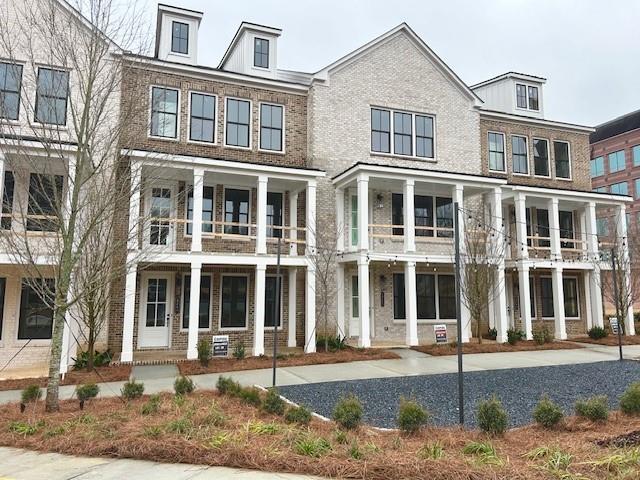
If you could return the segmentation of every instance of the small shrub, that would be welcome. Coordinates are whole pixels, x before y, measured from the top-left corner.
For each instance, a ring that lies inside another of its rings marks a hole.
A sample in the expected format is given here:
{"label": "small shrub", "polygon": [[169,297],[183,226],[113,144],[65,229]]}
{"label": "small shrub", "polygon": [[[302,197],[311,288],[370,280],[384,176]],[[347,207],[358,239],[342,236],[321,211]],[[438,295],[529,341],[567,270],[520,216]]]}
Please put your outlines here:
{"label": "small shrub", "polygon": [[262,402],[260,395],[260,391],[254,387],[249,387],[247,388],[241,388],[237,394],[238,397],[245,402],[256,407],[260,406]]}
{"label": "small shrub", "polygon": [[192,393],[195,389],[194,383],[191,378],[185,376],[181,376],[175,379],[174,386],[174,390],[176,395],[181,396]]}
{"label": "small shrub", "polygon": [[543,396],[533,411],[533,419],[537,423],[545,428],[553,428],[561,421],[564,415],[562,409],[547,396]]}
{"label": "small shrub", "polygon": [[603,327],[597,326],[595,326],[590,329],[587,331],[589,337],[596,340],[604,338],[609,335],[608,334],[607,329],[606,331]]}
{"label": "small shrub", "polygon": [[42,396],[42,391],[39,385],[30,385],[21,391],[21,402],[24,404],[35,402],[39,400]]}
{"label": "small shrub", "polygon": [[[112,354],[110,350],[108,350],[101,352],[96,350],[94,353],[94,357],[93,362],[95,367],[99,367],[109,365],[112,359]],[[76,358],[72,358],[74,365],[74,370],[79,370],[87,368],[88,364],[89,355],[88,351],[83,351]]]}
{"label": "small shrub", "polygon": [[628,415],[640,415],[640,382],[633,382],[627,389],[623,394],[620,399],[620,407],[622,412]]}
{"label": "small shrub", "polygon": [[346,429],[355,429],[361,424],[363,412],[362,406],[359,400],[355,395],[351,394],[351,395],[341,398],[336,405],[333,412],[333,420],[337,422],[342,427]]}
{"label": "small shrub", "polygon": [[265,412],[274,414],[279,415],[283,415],[285,411],[286,405],[285,401],[280,397],[278,389],[274,387],[275,388],[269,388],[262,403],[262,408]]}
{"label": "small shrub", "polygon": [[316,340],[316,346],[318,351],[325,351],[325,342],[328,347],[328,351],[333,352],[345,349],[346,347],[346,337],[342,337],[338,336],[318,336]]}
{"label": "small shrub", "polygon": [[608,401],[607,397],[603,395],[604,396],[596,396],[586,399],[582,399],[575,402],[575,410],[577,415],[588,419],[592,421],[606,421],[608,417]]}
{"label": "small shrub", "polygon": [[141,382],[137,382],[133,379],[126,382],[123,386],[121,390],[122,397],[126,400],[131,400],[139,398],[143,395],[144,391],[144,384]]}
{"label": "small shrub", "polygon": [[234,358],[240,360],[240,359],[244,359],[246,354],[244,344],[240,342],[236,342],[233,347],[233,351],[232,354]]}
{"label": "small shrub", "polygon": [[198,360],[202,366],[207,367],[209,363],[211,356],[211,343],[208,339],[203,339],[198,342],[197,347]]}
{"label": "small shrub", "polygon": [[327,440],[321,437],[304,437],[297,440],[294,445],[294,449],[297,454],[311,457],[318,458],[327,453],[331,450],[331,445]]}
{"label": "small shrub", "polygon": [[508,331],[507,329],[507,340],[510,345],[515,345],[517,342],[526,338],[526,335],[520,330],[509,329]]}
{"label": "small shrub", "polygon": [[424,444],[417,452],[419,457],[426,460],[438,460],[444,456],[444,449],[440,441],[436,441],[436,442]]}
{"label": "small shrub", "polygon": [[141,411],[142,415],[149,415],[154,414],[158,412],[160,408],[160,396],[157,394],[153,394],[143,406]]}
{"label": "small shrub", "polygon": [[217,389],[220,394],[226,394],[235,395],[239,392],[241,388],[238,382],[235,381],[229,377],[220,376],[217,381],[216,386]]}
{"label": "small shrub", "polygon": [[402,398],[400,402],[399,412],[397,422],[401,431],[409,434],[417,432],[420,428],[428,423],[430,416],[426,410],[419,404],[415,401]]}
{"label": "small shrub", "polygon": [[98,395],[100,389],[98,385],[94,383],[89,383],[87,384],[81,385],[76,388],[76,394],[78,399],[80,403],[80,409],[82,410],[84,406],[85,401],[94,398]]}
{"label": "small shrub", "polygon": [[306,407],[301,405],[297,407],[292,407],[287,410],[285,416],[285,421],[288,423],[296,423],[305,425],[310,423],[312,416],[311,411]]}
{"label": "small shrub", "polygon": [[496,340],[497,338],[497,329],[495,328],[489,328],[487,334],[487,338],[490,340]]}
{"label": "small shrub", "polygon": [[466,455],[473,455],[478,461],[480,463],[487,465],[501,466],[505,463],[498,455],[493,445],[487,442],[478,442],[472,441],[463,447],[463,453]]}
{"label": "small shrub", "polygon": [[501,402],[495,396],[490,399],[482,402],[478,405],[477,412],[477,420],[479,428],[484,432],[493,435],[500,435],[504,433],[508,426],[508,415]]}
{"label": "small shrub", "polygon": [[536,344],[541,345],[546,344],[544,343],[549,343],[553,340],[553,336],[547,326],[544,325],[537,328],[533,331],[533,339]]}

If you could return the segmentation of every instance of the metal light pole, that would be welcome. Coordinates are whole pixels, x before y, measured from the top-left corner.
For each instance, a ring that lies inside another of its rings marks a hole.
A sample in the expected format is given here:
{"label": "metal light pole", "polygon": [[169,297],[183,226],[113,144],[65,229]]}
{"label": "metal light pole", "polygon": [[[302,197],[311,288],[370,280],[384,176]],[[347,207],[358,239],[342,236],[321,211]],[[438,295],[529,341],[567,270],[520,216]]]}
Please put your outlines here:
{"label": "metal light pole", "polygon": [[462,340],[461,298],[460,246],[459,204],[455,201],[454,206],[454,220],[455,242],[455,281],[457,333],[457,346],[458,368],[458,392],[459,414],[459,421],[460,425],[464,425],[464,396],[463,373]]}
{"label": "metal light pole", "polygon": [[281,242],[282,230],[280,230],[280,236],[278,237],[277,250],[276,286],[276,300],[274,303],[273,311],[274,317],[274,329],[273,352],[273,371],[272,386],[275,387],[276,385],[277,351],[278,331],[278,326],[280,315],[280,304],[281,298],[280,294],[281,286],[280,270],[281,258]]}
{"label": "metal light pole", "polygon": [[619,294],[617,281],[616,268],[616,257],[615,246],[611,250],[612,271],[612,275],[614,294],[614,301],[616,310],[617,330],[618,341],[619,351],[619,360],[622,361],[623,359],[622,345],[621,332],[621,320],[619,308]]}

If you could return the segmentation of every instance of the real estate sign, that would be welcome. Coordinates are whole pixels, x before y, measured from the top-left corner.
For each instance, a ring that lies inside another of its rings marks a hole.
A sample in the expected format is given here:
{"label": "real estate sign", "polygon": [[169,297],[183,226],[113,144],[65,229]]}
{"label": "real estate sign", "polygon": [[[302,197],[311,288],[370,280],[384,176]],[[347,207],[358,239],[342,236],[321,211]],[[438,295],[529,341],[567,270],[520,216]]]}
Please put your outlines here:
{"label": "real estate sign", "polygon": [[619,326],[618,321],[616,317],[610,317],[609,319],[611,330],[613,335],[618,335],[618,330]]}
{"label": "real estate sign", "polygon": [[219,357],[224,356],[224,357],[228,356],[229,346],[229,335],[214,335],[213,338],[212,347],[213,353],[213,357]]}
{"label": "real estate sign", "polygon": [[437,343],[447,343],[447,328],[445,324],[437,324],[439,325],[434,325],[434,331],[436,342]]}

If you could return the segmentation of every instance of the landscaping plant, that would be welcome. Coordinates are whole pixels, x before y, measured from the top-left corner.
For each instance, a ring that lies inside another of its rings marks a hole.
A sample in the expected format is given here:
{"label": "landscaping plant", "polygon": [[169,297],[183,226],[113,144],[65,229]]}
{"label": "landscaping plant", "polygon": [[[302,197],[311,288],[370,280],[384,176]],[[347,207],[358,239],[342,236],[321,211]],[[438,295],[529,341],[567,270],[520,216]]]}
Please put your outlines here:
{"label": "landscaping plant", "polygon": [[553,428],[562,420],[564,415],[562,409],[547,396],[545,395],[539,401],[533,412],[533,418],[537,423],[545,428]]}
{"label": "landscaping plant", "polygon": [[283,415],[285,411],[286,405],[285,401],[280,397],[278,389],[274,387],[269,388],[262,403],[262,408],[265,412],[274,414],[279,415]]}
{"label": "landscaping plant", "polygon": [[21,395],[20,411],[24,412],[28,403],[34,403],[40,399],[42,395],[42,392],[39,385],[34,385],[29,386],[22,390]]}
{"label": "landscaping plant", "polygon": [[587,331],[588,336],[591,338],[596,340],[604,338],[608,336],[608,334],[607,330],[602,327],[598,326],[593,327]]}
{"label": "landscaping plant", "polygon": [[302,405],[295,407],[291,407],[286,411],[285,416],[285,421],[288,423],[296,423],[306,425],[310,423],[312,416],[312,412],[306,407]]}
{"label": "landscaping plant", "polygon": [[[109,365],[112,359],[112,355],[111,351],[107,349],[106,351],[100,352],[96,350],[93,354],[93,367],[100,367]],[[79,370],[89,368],[90,352],[88,351],[84,351],[79,353],[77,357],[72,359],[74,362],[74,370]]]}
{"label": "landscaping plant", "polygon": [[508,331],[507,329],[507,340],[510,345],[515,345],[517,342],[526,338],[526,335],[520,330],[509,329]]}
{"label": "landscaping plant", "polygon": [[83,410],[85,401],[97,397],[99,390],[99,386],[94,383],[89,383],[87,384],[81,385],[76,388],[76,394],[78,399],[80,403],[80,409]]}
{"label": "landscaping plant", "polygon": [[355,429],[362,423],[363,410],[362,406],[358,398],[354,394],[349,394],[348,396],[340,398],[335,407],[333,413],[333,420],[345,429]]}
{"label": "landscaping plant", "polygon": [[586,399],[582,399],[575,402],[575,410],[577,415],[588,419],[592,421],[606,421],[608,418],[608,400],[606,395],[602,395],[600,396],[596,396]]}
{"label": "landscaping plant", "polygon": [[479,403],[477,410],[477,418],[478,426],[482,431],[491,435],[502,435],[506,430],[508,426],[508,414],[497,397],[494,396],[490,399]]}
{"label": "landscaping plant", "polygon": [[238,382],[235,381],[229,377],[221,376],[217,379],[216,387],[220,394],[228,394],[235,395],[239,392],[241,388]]}
{"label": "landscaping plant", "polygon": [[243,343],[241,342],[236,342],[233,347],[233,351],[232,354],[234,358],[239,360],[245,358],[245,347]]}
{"label": "landscaping plant", "polygon": [[398,426],[402,432],[409,434],[415,433],[422,427],[428,423],[430,416],[428,412],[419,404],[415,401],[401,398],[400,402],[398,418],[397,420]]}
{"label": "landscaping plant", "polygon": [[262,402],[260,395],[260,391],[255,387],[246,387],[240,389],[236,394],[240,399],[247,403],[256,407],[260,406]]}
{"label": "landscaping plant", "polygon": [[504,462],[498,455],[493,445],[488,442],[478,442],[472,441],[465,445],[462,452],[466,455],[471,455],[475,457],[479,463],[486,465],[502,466]]}
{"label": "landscaping plant", "polygon": [[497,329],[495,328],[489,328],[487,334],[487,339],[495,341],[497,338]]}
{"label": "landscaping plant", "polygon": [[301,455],[317,458],[327,453],[331,450],[331,443],[322,437],[305,436],[300,438],[295,442],[294,447],[295,452]]}
{"label": "landscaping plant", "polygon": [[640,382],[633,382],[627,389],[623,394],[620,399],[620,408],[622,412],[628,415],[640,415]]}
{"label": "landscaping plant", "polygon": [[195,389],[194,383],[191,378],[185,376],[181,376],[175,379],[174,386],[174,390],[176,395],[181,396],[192,393]]}
{"label": "landscaping plant", "polygon": [[198,359],[200,363],[203,367],[208,367],[211,356],[211,342],[206,339],[201,339],[197,345],[197,349]]}
{"label": "landscaping plant", "polygon": [[148,400],[143,406],[141,411],[142,415],[149,415],[154,414],[158,412],[160,408],[160,402],[161,400],[159,394],[155,394],[150,396]]}
{"label": "landscaping plant", "polygon": [[425,460],[438,460],[444,456],[444,447],[440,441],[434,441],[436,442],[428,443],[424,444],[417,453],[419,457]]}
{"label": "landscaping plant", "polygon": [[144,391],[144,384],[140,382],[136,382],[135,379],[131,379],[130,381],[126,382],[123,386],[121,390],[122,397],[126,400],[131,400],[139,398],[143,395]]}
{"label": "landscaping plant", "polygon": [[546,325],[541,325],[533,331],[533,339],[536,344],[541,345],[546,343],[550,343],[553,339],[553,337],[550,331]]}

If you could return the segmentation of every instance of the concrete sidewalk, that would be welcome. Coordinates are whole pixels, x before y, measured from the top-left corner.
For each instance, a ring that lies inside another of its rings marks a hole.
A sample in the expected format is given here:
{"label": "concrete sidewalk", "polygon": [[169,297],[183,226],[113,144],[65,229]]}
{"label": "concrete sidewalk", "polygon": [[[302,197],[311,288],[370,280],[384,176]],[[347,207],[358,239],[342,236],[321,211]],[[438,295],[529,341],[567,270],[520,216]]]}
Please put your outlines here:
{"label": "concrete sidewalk", "polygon": [[[436,357],[403,350],[401,359],[362,361],[348,363],[286,367],[279,368],[277,374],[277,385],[281,386],[336,381],[452,373],[457,371],[457,356],[444,356]],[[585,348],[579,349],[468,354],[464,356],[464,371],[476,371],[521,368],[587,363],[603,361],[614,361],[618,359],[618,347],[612,347],[584,344]],[[155,393],[163,391],[172,391],[177,369],[173,366],[136,367],[133,374],[137,380],[144,382],[146,393]],[[244,385],[258,385],[270,386],[272,382],[272,369],[262,369],[226,373],[198,375],[192,377],[198,388],[213,389],[220,375],[230,376]],[[100,396],[105,397],[120,395],[120,390],[124,382],[101,383]],[[635,360],[640,358],[640,345],[623,346],[624,358]],[[16,402],[20,399],[20,391],[0,391],[0,403]],[[60,390],[60,398],[65,399],[74,397],[75,386],[62,386]]]}
{"label": "concrete sidewalk", "polygon": [[165,464],[146,461],[125,459],[75,457],[51,453],[40,453],[20,449],[0,447],[0,480],[90,480],[139,480],[152,478],[156,480],[263,480],[271,479],[292,480],[314,479],[318,477],[278,473],[272,473],[234,469],[223,467],[209,467],[201,465],[175,464]]}

